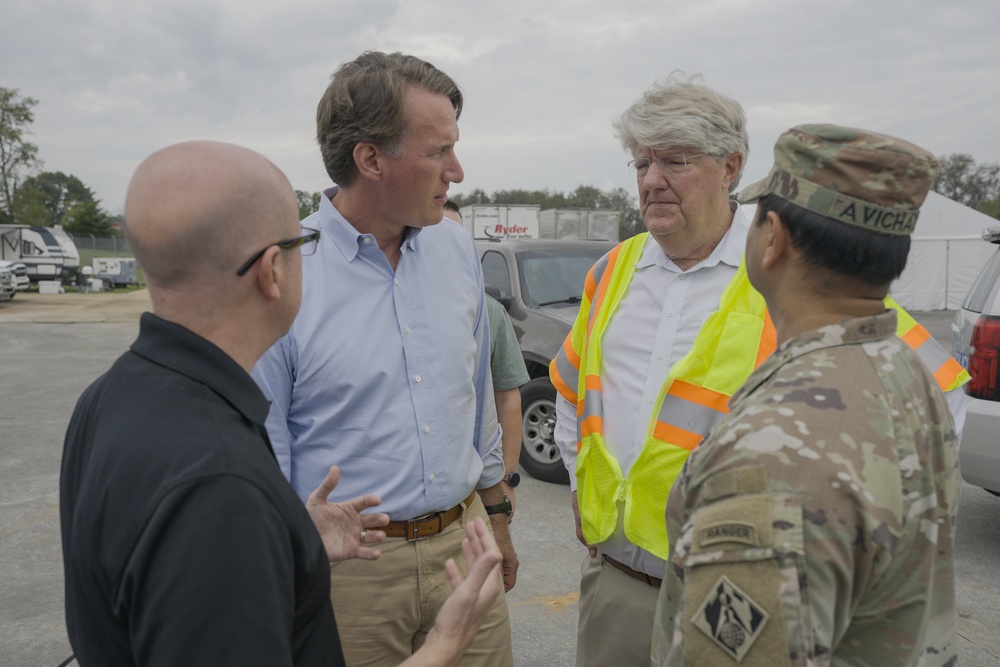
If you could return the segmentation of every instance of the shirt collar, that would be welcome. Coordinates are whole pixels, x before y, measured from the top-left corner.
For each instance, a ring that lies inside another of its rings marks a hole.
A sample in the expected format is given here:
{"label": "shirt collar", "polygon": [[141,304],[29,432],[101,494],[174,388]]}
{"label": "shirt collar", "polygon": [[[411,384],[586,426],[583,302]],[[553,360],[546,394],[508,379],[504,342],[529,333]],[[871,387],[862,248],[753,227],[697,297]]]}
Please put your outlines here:
{"label": "shirt collar", "polygon": [[[360,233],[337,209],[331,201],[339,189],[337,185],[323,191],[319,208],[313,215],[313,223],[322,230],[322,237],[328,237],[343,255],[348,262],[352,262],[357,255],[365,237],[372,237],[372,235]],[[422,228],[408,227],[404,237],[403,245],[410,251],[415,251],[417,247],[416,239]],[[304,221],[305,227],[310,225]]]}
{"label": "shirt collar", "polygon": [[239,364],[214,344],[182,326],[147,312],[141,315],[139,336],[131,347],[131,351],[151,362],[177,372],[205,385],[218,394],[250,421],[263,428],[269,409],[269,404],[257,385]]}
{"label": "shirt collar", "polygon": [[[723,238],[708,257],[690,270],[710,267],[722,263],[734,268],[738,267],[744,253],[750,221],[735,200],[731,200],[730,205],[733,215],[732,223]],[[637,270],[656,264],[674,271],[679,269],[666,256],[661,247],[650,237],[651,242],[647,242],[642,255],[636,265]]]}

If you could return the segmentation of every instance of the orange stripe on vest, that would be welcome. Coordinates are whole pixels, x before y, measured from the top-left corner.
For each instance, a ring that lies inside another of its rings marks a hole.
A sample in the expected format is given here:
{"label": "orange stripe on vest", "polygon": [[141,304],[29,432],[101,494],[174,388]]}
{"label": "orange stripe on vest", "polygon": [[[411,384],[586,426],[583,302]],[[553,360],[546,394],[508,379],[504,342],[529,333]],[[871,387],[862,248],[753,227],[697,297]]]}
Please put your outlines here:
{"label": "orange stripe on vest", "polygon": [[724,414],[728,413],[728,404],[729,396],[706,388],[677,379],[673,380],[669,389],[669,394]]}

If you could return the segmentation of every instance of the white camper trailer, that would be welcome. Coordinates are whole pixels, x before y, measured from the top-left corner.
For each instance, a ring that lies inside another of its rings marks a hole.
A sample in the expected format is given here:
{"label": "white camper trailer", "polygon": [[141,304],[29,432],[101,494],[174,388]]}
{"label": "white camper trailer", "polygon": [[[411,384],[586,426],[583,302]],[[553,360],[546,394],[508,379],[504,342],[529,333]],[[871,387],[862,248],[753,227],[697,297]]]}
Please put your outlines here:
{"label": "white camper trailer", "polygon": [[60,278],[64,281],[73,280],[80,265],[79,253],[74,242],[61,227],[51,227],[20,225],[0,225],[0,260],[4,260],[23,263],[26,267],[29,278],[34,282],[56,278]]}

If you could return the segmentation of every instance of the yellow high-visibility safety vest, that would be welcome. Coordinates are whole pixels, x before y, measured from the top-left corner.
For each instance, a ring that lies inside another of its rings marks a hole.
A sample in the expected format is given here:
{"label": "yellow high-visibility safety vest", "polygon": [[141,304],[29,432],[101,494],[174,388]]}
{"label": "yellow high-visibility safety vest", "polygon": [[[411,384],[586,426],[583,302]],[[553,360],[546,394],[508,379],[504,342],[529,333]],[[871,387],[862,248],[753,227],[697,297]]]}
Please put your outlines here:
{"label": "yellow high-visibility safety vest", "polygon": [[[587,277],[578,318],[560,351],[550,365],[550,377],[559,394],[577,406],[578,457],[576,467],[578,501],[584,538],[591,544],[603,542],[614,532],[619,517],[618,502],[624,502],[624,533],[630,541],[664,560],[669,556],[665,519],[666,502],[671,487],[688,456],[728,410],[729,398],[776,348],[776,336],[762,296],[750,285],[743,262],[722,293],[718,310],[712,313],[701,327],[690,350],[670,370],[655,404],[641,452],[625,478],[617,460],[609,453],[603,441],[601,383],[602,337],[627,290],[649,236],[645,233],[624,241],[594,265]],[[897,334],[913,348],[932,371],[943,392],[955,389],[969,380],[969,375],[925,330],[889,296],[884,303],[897,311]]]}

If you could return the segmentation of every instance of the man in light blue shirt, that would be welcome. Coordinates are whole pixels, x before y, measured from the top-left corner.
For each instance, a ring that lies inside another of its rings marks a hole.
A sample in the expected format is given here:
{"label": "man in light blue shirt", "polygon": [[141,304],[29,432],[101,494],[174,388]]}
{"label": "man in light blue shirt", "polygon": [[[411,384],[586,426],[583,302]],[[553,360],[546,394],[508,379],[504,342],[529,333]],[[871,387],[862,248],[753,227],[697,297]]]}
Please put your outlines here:
{"label": "man in light blue shirt", "polygon": [[[325,191],[318,211],[304,223],[323,232],[316,255],[304,261],[302,309],[288,334],[264,355],[253,374],[272,404],[266,425],[279,465],[303,500],[334,463],[344,472],[331,500],[375,492],[391,519],[380,560],[338,564],[331,569],[332,600],[348,664],[396,664],[421,645],[450,589],[442,574],[444,561],[461,554],[462,525],[476,516],[488,517],[504,557],[503,574],[506,590],[515,584],[517,562],[506,524],[510,508],[501,486],[504,467],[490,376],[488,323],[481,269],[471,236],[456,225],[440,225],[449,185],[465,177],[454,152],[463,97],[452,80],[433,66],[409,55],[369,52],[338,68],[317,110],[318,138],[327,172],[338,186]],[[503,592],[461,665],[512,665],[510,626]]]}

